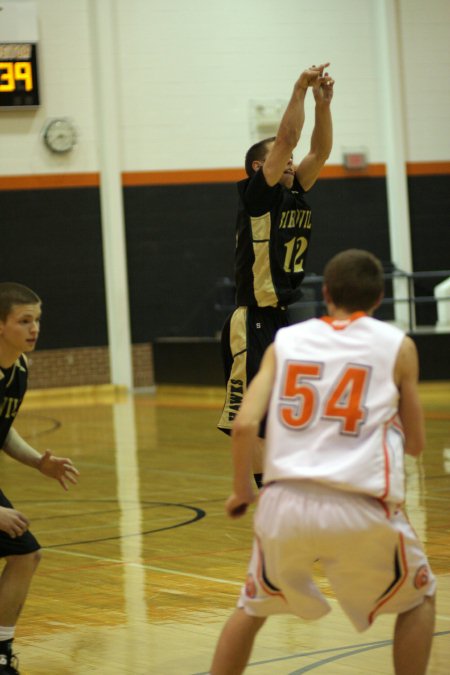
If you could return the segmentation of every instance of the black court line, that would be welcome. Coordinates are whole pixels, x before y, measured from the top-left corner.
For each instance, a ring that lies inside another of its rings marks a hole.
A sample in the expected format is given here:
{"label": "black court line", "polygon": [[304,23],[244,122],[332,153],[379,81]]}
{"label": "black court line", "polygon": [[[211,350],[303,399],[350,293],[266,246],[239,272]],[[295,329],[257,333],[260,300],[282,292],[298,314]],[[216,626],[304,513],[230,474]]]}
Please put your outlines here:
{"label": "black court line", "polygon": [[[139,536],[144,536],[174,529],[192,524],[204,518],[208,514],[204,510],[194,506],[180,503],[158,502],[141,502],[141,505],[145,507],[172,507],[184,509],[194,513],[193,517],[171,525],[153,529],[141,531],[125,535],[120,535],[84,540],[70,541],[58,544],[43,546],[43,549],[51,549],[63,547],[117,540]],[[77,514],[65,514],[59,517],[65,518],[72,517]],[[51,503],[51,500],[40,500],[44,503]],[[41,520],[49,520],[43,516]],[[84,517],[85,513],[81,513],[81,517]],[[103,513],[102,510],[95,513]],[[59,516],[52,516],[53,519]],[[40,519],[35,519],[34,522],[36,522]],[[104,512],[109,514],[109,510]],[[55,500],[59,502],[64,500]],[[85,499],[82,503],[86,503]]]}
{"label": "black court line", "polygon": [[21,419],[34,419],[50,421],[51,425],[49,428],[27,434],[22,436],[25,440],[35,438],[47,434],[52,433],[62,426],[62,423],[57,419],[41,415],[30,413],[22,413]]}
{"label": "black court line", "polygon": [[[160,507],[161,502],[148,502],[142,501],[138,502],[130,500],[126,502],[128,505],[126,509],[117,507],[109,509],[101,509],[90,511],[83,511],[80,515],[84,518],[91,516],[111,514],[115,513],[134,510],[139,506],[144,509]],[[84,504],[88,502],[101,502],[99,503],[117,502],[117,499],[82,500],[72,499],[48,499],[42,500],[30,499],[28,500],[20,500],[20,504],[52,504],[57,503],[68,504],[80,502]],[[45,522],[57,519],[73,518],[74,513],[60,513],[52,515],[45,515],[33,517],[33,523]],[[221,503],[225,504],[224,498],[220,498],[210,500],[204,499],[199,500],[200,503],[208,504]]]}
{"label": "black court line", "polygon": [[[328,663],[334,662],[338,660],[346,658],[353,655],[387,646],[391,646],[393,643],[392,639],[365,645],[361,645],[355,649],[349,648],[350,650],[343,654],[339,654],[319,661],[315,663],[294,671],[288,675],[299,675],[308,672]],[[433,633],[433,637],[438,637],[444,635],[450,634],[450,630]]]}
{"label": "black court line", "polygon": [[[300,675],[320,667],[321,666],[347,657],[359,653],[392,645],[393,640],[384,640],[382,641],[370,642],[357,645],[347,645],[342,647],[338,647],[318,650],[282,657],[254,662],[247,665],[247,668],[292,660],[325,654],[345,651],[345,654],[337,654],[304,667],[299,670],[292,671],[289,675]],[[450,631],[441,631],[433,634],[433,637],[437,637],[449,635]],[[209,671],[191,674],[194,675],[208,675]]]}

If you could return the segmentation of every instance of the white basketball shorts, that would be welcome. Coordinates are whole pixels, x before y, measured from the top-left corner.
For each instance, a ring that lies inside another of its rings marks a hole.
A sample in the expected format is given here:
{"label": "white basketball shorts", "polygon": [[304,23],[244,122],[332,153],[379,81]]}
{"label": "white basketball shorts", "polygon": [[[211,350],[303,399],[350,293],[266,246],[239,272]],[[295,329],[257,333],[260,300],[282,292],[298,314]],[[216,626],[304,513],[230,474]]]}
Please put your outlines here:
{"label": "white basketball shorts", "polygon": [[403,613],[421,604],[425,596],[431,596],[435,593],[436,581],[419,540],[403,512],[395,509],[391,515],[377,499],[340,491],[309,481],[284,481],[268,485],[261,493],[255,516],[255,537],[246,583],[242,590],[238,603],[248,614],[260,617],[283,613],[292,613],[306,619],[317,619],[331,610],[330,605],[315,583],[312,574],[313,562],[319,559],[337,599],[358,631],[366,630],[379,613]]}

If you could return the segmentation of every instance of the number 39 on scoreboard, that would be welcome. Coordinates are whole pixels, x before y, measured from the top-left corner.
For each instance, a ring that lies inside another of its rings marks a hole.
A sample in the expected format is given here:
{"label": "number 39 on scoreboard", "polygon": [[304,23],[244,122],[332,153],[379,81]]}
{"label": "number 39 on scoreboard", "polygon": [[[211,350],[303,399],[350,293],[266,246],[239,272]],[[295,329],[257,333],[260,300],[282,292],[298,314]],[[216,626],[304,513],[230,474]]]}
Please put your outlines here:
{"label": "number 39 on scoreboard", "polygon": [[40,102],[38,80],[36,44],[28,44],[0,43],[0,108],[28,108],[38,106]]}

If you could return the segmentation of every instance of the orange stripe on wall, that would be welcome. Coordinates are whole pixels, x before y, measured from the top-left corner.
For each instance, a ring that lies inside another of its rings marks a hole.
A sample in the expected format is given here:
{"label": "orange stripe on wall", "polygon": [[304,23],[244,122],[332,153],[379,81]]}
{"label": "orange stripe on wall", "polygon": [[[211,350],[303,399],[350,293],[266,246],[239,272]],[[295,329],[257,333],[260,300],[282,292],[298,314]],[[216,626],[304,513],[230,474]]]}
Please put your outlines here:
{"label": "orange stripe on wall", "polygon": [[245,169],[231,168],[228,169],[181,170],[140,172],[124,172],[122,175],[123,186],[156,185],[179,184],[206,183],[222,183],[235,182],[245,178]]}
{"label": "orange stripe on wall", "polygon": [[421,175],[446,175],[450,174],[450,162],[443,162],[409,162],[406,164],[408,176]]}
{"label": "orange stripe on wall", "polygon": [[[122,172],[122,185],[129,186],[224,183],[231,183],[245,178],[245,170],[238,168],[215,169],[127,172]],[[0,190],[18,190],[96,187],[100,186],[100,176],[98,172],[89,173],[43,174],[11,176],[0,176]],[[320,174],[320,179],[339,179],[375,177],[385,177],[386,173],[385,163],[374,163],[361,170],[350,170],[341,165],[326,165]],[[407,176],[434,175],[450,175],[450,162],[407,162],[406,166]]]}
{"label": "orange stripe on wall", "polygon": [[100,181],[98,173],[69,173],[67,174],[42,174],[15,176],[0,176],[0,190],[22,190],[45,189],[64,188],[87,187],[95,187],[99,186]]}
{"label": "orange stripe on wall", "polygon": [[386,168],[384,164],[380,163],[381,164],[369,164],[366,168],[350,170],[341,165],[326,165],[322,170],[320,174],[320,179],[353,178],[376,177],[384,177],[386,174]]}
{"label": "orange stripe on wall", "polygon": [[[320,179],[341,178],[374,177],[382,177],[386,176],[386,167],[384,163],[374,164],[368,165],[365,169],[357,170],[350,170],[341,165],[326,165],[321,172]],[[433,175],[450,175],[450,162],[441,161],[443,162],[406,162],[406,171],[408,176]]]}
{"label": "orange stripe on wall", "polygon": [[[182,170],[152,172],[123,172],[122,177],[123,186],[182,184],[203,183],[234,182],[245,178],[245,170],[236,168],[224,169]],[[365,169],[350,170],[341,165],[327,165],[321,170],[320,179],[360,178],[369,177],[386,177],[386,167],[384,163],[371,163]],[[443,175],[450,174],[450,162],[429,162],[427,163],[406,163],[407,175]]]}

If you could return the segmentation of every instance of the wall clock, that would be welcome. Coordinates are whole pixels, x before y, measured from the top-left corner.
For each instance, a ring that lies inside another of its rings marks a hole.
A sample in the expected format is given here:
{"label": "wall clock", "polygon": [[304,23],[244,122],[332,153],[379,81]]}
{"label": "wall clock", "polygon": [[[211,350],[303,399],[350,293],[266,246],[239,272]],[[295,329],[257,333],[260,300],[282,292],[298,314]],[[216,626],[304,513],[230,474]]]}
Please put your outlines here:
{"label": "wall clock", "polygon": [[72,121],[67,118],[53,118],[46,123],[43,130],[43,140],[48,149],[55,153],[63,154],[72,150],[76,143],[77,137],[76,129]]}

